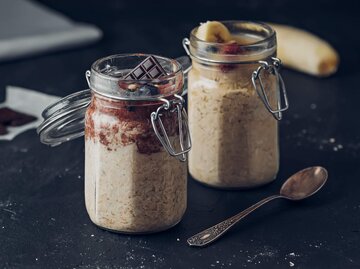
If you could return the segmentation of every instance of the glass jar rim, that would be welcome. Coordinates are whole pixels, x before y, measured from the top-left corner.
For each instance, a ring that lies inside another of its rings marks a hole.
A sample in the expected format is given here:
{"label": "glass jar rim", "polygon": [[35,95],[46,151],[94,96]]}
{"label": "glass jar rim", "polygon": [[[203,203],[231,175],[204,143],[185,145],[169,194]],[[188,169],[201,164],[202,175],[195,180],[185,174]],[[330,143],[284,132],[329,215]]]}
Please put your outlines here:
{"label": "glass jar rim", "polygon": [[[252,43],[246,44],[238,44],[238,46],[243,48],[255,46],[258,46],[269,41],[275,37],[276,33],[274,29],[269,25],[263,22],[259,21],[238,20],[228,20],[224,21],[219,21],[220,23],[227,24],[247,24],[255,26],[261,27],[269,32],[268,36],[265,37],[265,38]],[[198,27],[193,28],[190,34],[190,38],[195,41],[201,43],[205,45],[213,45],[226,46],[226,43],[214,42],[210,42],[199,39],[195,34],[197,30],[200,26],[196,26]]]}
{"label": "glass jar rim", "polygon": [[[91,71],[86,71],[86,76],[88,83],[90,89],[98,94],[111,99],[129,101],[152,101],[177,94],[181,94],[184,82],[182,65],[176,60],[157,55],[140,53],[127,53],[125,54],[116,54],[101,58],[94,62],[91,67]],[[132,69],[136,68],[142,61],[152,56],[157,63],[152,62],[165,70],[166,74],[163,75],[157,78],[143,79],[126,79],[126,77]],[[150,84],[155,85],[163,85],[163,91],[153,95],[130,94],[134,90],[128,90],[128,85],[134,84],[139,87]]]}
{"label": "glass jar rim", "polygon": [[95,91],[90,89],[91,95],[91,101],[94,102],[103,102],[103,106],[108,106],[114,108],[136,107],[141,107],[158,106],[162,104],[167,100],[169,101],[175,99],[175,95],[172,93],[159,97],[150,97],[140,98],[135,100],[131,99],[117,99],[106,96],[108,95],[101,94]]}
{"label": "glass jar rim", "polygon": [[231,34],[237,35],[244,34],[244,36],[249,35],[254,39],[254,42],[243,44],[234,43],[237,50],[234,54],[232,50],[228,51],[229,42],[226,43],[210,42],[202,40],[196,37],[196,32],[200,26],[193,28],[190,34],[190,40],[184,39],[183,44],[185,49],[192,58],[200,62],[203,62],[209,64],[237,64],[257,62],[275,55],[277,46],[276,41],[276,33],[274,29],[266,23],[262,22],[239,20],[240,21],[232,20],[227,21],[218,21],[227,26]]}
{"label": "glass jar rim", "polygon": [[[166,61],[168,61],[175,66],[176,66],[176,70],[170,73],[155,79],[160,81],[162,80],[175,78],[178,74],[182,72],[182,67],[179,62],[178,62],[174,59],[152,54],[140,53],[124,53],[122,54],[115,54],[104,57],[97,60],[91,65],[91,72],[93,72],[97,75],[104,79],[112,80],[117,81],[126,81],[123,78],[109,75],[102,73],[97,67],[103,62],[110,59],[114,58],[137,57],[146,57],[153,56],[159,59]],[[141,82],[147,83],[155,80],[153,79],[142,79],[140,80],[126,79],[127,82],[134,82],[143,83]]]}

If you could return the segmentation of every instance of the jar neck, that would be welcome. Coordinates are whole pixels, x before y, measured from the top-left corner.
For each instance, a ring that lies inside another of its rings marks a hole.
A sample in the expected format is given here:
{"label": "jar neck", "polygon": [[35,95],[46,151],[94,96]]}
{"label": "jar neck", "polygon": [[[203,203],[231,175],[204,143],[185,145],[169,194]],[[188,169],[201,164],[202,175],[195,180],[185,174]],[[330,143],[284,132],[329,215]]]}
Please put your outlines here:
{"label": "jar neck", "polygon": [[[198,75],[213,82],[221,83],[225,82],[234,83],[239,83],[244,86],[245,85],[251,85],[251,77],[254,71],[256,71],[260,65],[258,62],[255,62],[243,64],[210,64],[199,61],[193,60],[191,73],[194,75]],[[269,60],[270,58],[265,59]]]}
{"label": "jar neck", "polygon": [[[141,108],[142,107],[146,108],[148,107],[153,110],[162,105],[164,102],[160,100],[146,101],[121,100],[119,100],[103,96],[95,91],[92,91],[92,104],[95,105],[100,108],[117,109],[122,109],[126,108],[130,107],[128,106]],[[168,96],[163,99],[171,100],[175,98],[173,95],[172,96]]]}
{"label": "jar neck", "polygon": [[196,37],[197,28],[193,29],[190,36],[190,53],[194,61],[200,63],[204,63],[208,65],[213,64],[241,64],[252,63],[275,56],[277,47],[275,31],[271,27],[264,23],[245,21],[224,21],[223,23],[229,30],[236,42],[230,43],[214,43],[202,41]]}
{"label": "jar neck", "polygon": [[[173,95],[181,93],[183,89],[184,79],[181,65],[175,60],[159,56],[147,54],[118,54],[99,59],[92,65],[91,70],[86,72],[86,76],[90,89],[98,94],[108,98],[113,101],[117,100],[126,101],[158,101],[155,99],[166,98]],[[138,79],[131,77],[125,77],[134,69],[144,76]],[[164,73],[156,78],[151,77],[149,72],[153,70],[160,70],[160,66]],[[154,90],[139,90],[143,87],[157,88]],[[149,65],[142,66],[144,63]]]}

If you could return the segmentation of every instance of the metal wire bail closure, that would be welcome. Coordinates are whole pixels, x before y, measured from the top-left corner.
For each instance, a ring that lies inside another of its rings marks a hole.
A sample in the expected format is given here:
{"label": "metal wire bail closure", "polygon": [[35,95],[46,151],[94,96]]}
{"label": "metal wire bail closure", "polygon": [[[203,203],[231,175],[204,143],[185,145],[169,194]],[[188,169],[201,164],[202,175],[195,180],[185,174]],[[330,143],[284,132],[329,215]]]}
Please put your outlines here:
{"label": "metal wire bail closure", "polygon": [[191,55],[189,48],[190,44],[190,40],[187,38],[183,38],[182,43],[183,47],[185,51],[188,56],[192,56]]}
{"label": "metal wire bail closure", "polygon": [[[157,137],[163,146],[170,155],[175,157],[184,163],[187,159],[186,153],[189,152],[192,146],[191,141],[188,125],[188,121],[186,112],[184,108],[184,99],[179,95],[175,94],[175,100],[160,99],[164,102],[156,111],[151,113],[151,121],[153,129]],[[161,111],[163,110],[168,111],[171,113],[177,113],[178,124],[179,128],[179,142],[181,151],[177,152],[171,142],[163,124],[161,117],[162,116]]]}
{"label": "metal wire bail closure", "polygon": [[[273,62],[269,64],[267,61],[259,61],[260,65],[257,70],[253,72],[252,77],[252,82],[255,89],[258,95],[262,101],[269,112],[273,115],[276,120],[282,120],[282,112],[288,109],[289,107],[286,89],[284,82],[279,72],[279,68],[281,67],[281,62],[279,58],[271,57]],[[269,74],[275,75],[278,87],[276,95],[277,95],[277,108],[272,108],[267,95],[265,91],[264,86],[262,80],[260,76],[262,70],[269,72]],[[284,107],[282,105],[284,101]]]}

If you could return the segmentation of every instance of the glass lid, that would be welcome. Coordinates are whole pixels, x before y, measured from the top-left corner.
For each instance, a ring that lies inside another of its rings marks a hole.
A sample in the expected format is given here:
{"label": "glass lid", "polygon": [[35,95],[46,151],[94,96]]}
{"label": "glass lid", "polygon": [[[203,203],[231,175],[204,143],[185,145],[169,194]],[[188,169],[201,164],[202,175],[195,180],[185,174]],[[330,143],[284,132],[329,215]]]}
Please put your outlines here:
{"label": "glass lid", "polygon": [[86,110],[91,100],[91,91],[88,89],[70,95],[47,107],[42,114],[44,121],[37,127],[37,132],[40,136],[40,141],[45,144],[55,146],[67,141],[83,136],[84,132],[84,123]]}

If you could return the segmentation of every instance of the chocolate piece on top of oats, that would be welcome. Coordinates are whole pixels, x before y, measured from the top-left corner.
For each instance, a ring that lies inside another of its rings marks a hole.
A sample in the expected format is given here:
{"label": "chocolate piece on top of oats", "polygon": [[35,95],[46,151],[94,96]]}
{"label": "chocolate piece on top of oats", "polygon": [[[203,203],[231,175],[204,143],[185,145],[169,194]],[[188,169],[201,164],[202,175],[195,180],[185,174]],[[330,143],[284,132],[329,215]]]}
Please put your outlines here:
{"label": "chocolate piece on top of oats", "polygon": [[153,79],[161,77],[167,74],[166,72],[161,65],[154,56],[149,56],[125,76],[125,79],[137,80],[148,79]]}

